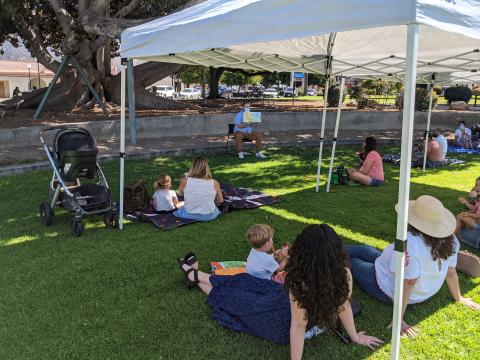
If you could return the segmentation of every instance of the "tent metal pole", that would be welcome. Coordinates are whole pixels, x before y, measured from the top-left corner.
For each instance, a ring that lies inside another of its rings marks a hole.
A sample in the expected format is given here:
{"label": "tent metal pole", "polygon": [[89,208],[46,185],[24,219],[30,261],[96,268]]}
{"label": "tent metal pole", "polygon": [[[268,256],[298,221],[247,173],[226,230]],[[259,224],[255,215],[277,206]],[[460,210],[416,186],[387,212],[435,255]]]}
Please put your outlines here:
{"label": "tent metal pole", "polygon": [[321,168],[322,157],[323,153],[324,137],[326,120],[327,110],[328,95],[329,85],[330,80],[328,76],[325,82],[323,101],[324,101],[323,107],[322,120],[320,137],[319,152],[317,165],[316,186],[316,192],[318,192],[319,188]]}
{"label": "tent metal pole", "polygon": [[128,102],[129,111],[130,131],[131,144],[136,146],[137,140],[137,132],[135,106],[136,108],[135,99],[134,74],[133,59],[128,59],[127,64]]}
{"label": "tent metal pole", "polygon": [[38,119],[39,118],[48,99],[55,85],[68,62],[69,58],[67,54],[63,59],[52,80],[49,85],[47,90],[42,98],[40,103],[33,117],[34,119]]}
{"label": "tent metal pole", "polygon": [[342,77],[341,82],[340,91],[339,102],[337,110],[336,122],[335,127],[332,147],[332,151],[330,160],[329,171],[327,181],[327,185],[326,192],[328,193],[330,190],[331,180],[331,176],[332,172],[336,146],[340,120],[342,103],[344,87],[345,83],[345,77]]}
{"label": "tent metal pole", "polygon": [[119,190],[120,194],[119,211],[119,229],[122,230],[123,226],[124,192],[124,172],[125,150],[125,91],[126,79],[125,68],[127,64],[127,60],[122,58],[121,71],[121,100],[120,133],[120,183]]}
{"label": "tent metal pole", "polygon": [[398,360],[400,351],[401,322],[403,317],[402,310],[403,285],[404,281],[404,269],[405,253],[407,245],[408,212],[409,208],[411,163],[413,132],[416,77],[416,70],[418,42],[419,25],[414,23],[408,25],[406,51],[407,57],[405,83],[405,91],[403,111],[401,150],[401,155],[397,217],[397,223],[395,247],[396,264],[395,277],[395,285],[393,319],[392,330],[392,341],[391,360]]}
{"label": "tent metal pole", "polygon": [[428,145],[430,132],[430,128],[431,116],[432,108],[433,92],[433,88],[429,82],[428,86],[429,94],[429,106],[427,118],[427,125],[425,135],[424,154],[423,167],[423,171],[425,171],[426,170],[427,156]]}

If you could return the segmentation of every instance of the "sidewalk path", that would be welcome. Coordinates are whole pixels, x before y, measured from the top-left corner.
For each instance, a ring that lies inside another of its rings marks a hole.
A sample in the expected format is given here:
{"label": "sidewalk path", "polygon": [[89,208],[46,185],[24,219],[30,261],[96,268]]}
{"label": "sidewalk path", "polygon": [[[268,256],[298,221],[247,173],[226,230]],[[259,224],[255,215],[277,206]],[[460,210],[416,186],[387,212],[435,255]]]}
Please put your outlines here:
{"label": "sidewalk path", "polygon": [[[156,139],[138,139],[137,146],[127,144],[126,153],[128,159],[139,158],[151,158],[157,156],[171,156],[198,153],[226,152],[226,136],[212,136],[200,137],[168,137]],[[10,146],[0,146],[0,176],[42,169],[50,168],[39,140],[39,145],[25,146],[21,144]],[[294,132],[280,132],[264,133],[264,147],[279,146],[293,146],[297,145],[310,146],[319,146],[319,131],[298,131]],[[398,145],[400,140],[400,131],[380,131],[373,133],[362,131],[340,131],[338,141],[339,145],[361,145],[365,137],[371,135],[375,136],[379,144]],[[100,162],[118,159],[119,147],[118,139],[106,142],[97,142]],[[331,143],[333,136],[333,132],[326,132],[325,137],[327,145]],[[234,153],[234,139],[229,140],[229,152]],[[422,132],[414,134],[417,139],[421,138]],[[249,144],[244,144],[245,151],[249,151]]]}

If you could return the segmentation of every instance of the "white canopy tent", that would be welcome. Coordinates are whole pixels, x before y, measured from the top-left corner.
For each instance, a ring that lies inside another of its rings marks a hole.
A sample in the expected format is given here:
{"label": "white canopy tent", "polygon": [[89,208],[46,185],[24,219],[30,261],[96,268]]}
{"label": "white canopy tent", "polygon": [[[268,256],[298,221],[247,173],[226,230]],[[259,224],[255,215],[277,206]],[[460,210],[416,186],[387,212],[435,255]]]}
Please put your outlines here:
{"label": "white canopy tent", "polygon": [[[398,359],[399,353],[403,282],[404,256],[406,245],[415,88],[416,80],[432,73],[443,73],[459,71],[466,73],[475,72],[480,64],[480,1],[467,0],[338,0],[334,2],[326,0],[210,0],[196,6],[124,31],[121,38],[121,57],[127,60],[136,59],[220,67],[275,71],[293,71],[366,77],[385,76],[404,80],[405,86],[396,242],[395,247],[397,259],[392,340],[392,359]],[[122,66],[121,163],[120,185],[123,189],[125,139],[125,70]],[[318,174],[320,170],[326,114],[324,106],[321,131]],[[123,195],[121,191],[120,208],[120,227],[123,220]]]}

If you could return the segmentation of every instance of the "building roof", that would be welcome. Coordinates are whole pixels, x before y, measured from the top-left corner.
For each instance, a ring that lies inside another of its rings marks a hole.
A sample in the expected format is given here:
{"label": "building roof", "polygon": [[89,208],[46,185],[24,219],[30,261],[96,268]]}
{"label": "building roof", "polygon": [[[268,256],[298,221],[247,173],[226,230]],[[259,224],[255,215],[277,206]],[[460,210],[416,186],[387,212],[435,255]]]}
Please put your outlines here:
{"label": "building roof", "polygon": [[43,66],[40,62],[37,69],[37,63],[34,61],[29,62],[25,61],[21,61],[3,60],[3,58],[0,62],[0,75],[7,76],[28,76],[29,73],[28,68],[29,63],[31,66],[30,72],[31,76],[35,76],[39,72],[41,77],[53,77],[54,73]]}

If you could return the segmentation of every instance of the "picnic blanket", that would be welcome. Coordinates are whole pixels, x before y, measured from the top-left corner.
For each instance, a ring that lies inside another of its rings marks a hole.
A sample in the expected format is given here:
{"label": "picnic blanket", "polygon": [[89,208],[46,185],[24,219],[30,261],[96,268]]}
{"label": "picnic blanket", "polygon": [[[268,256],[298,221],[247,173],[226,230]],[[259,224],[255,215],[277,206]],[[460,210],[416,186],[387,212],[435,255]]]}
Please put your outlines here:
{"label": "picnic blanket", "polygon": [[217,275],[235,275],[246,272],[246,262],[242,261],[225,261],[221,262],[210,262],[211,273]]}
{"label": "picnic blanket", "polygon": [[[233,210],[252,209],[262,206],[275,204],[283,200],[274,196],[270,196],[260,192],[249,189],[234,186],[227,184],[221,183],[221,187],[224,199],[224,203],[222,205],[222,213],[226,213]],[[165,213],[158,213],[151,207],[145,208],[147,209],[126,214],[126,218],[136,221],[140,221],[152,223],[156,227],[163,230],[167,230],[197,222],[199,221],[195,220],[176,217],[173,212]],[[183,200],[180,196],[178,200]]]}
{"label": "picnic blanket", "polygon": [[[451,158],[446,158],[444,161],[438,164],[432,164],[427,161],[427,166],[425,167],[430,168],[439,167],[457,164],[465,163],[465,161],[459,159]],[[382,158],[383,162],[391,164],[395,166],[400,166],[400,155],[398,154],[386,154],[382,156]],[[423,161],[422,164],[418,164],[416,165],[412,163],[412,167],[422,167],[423,165]]]}
{"label": "picnic blanket", "polygon": [[449,146],[448,148],[448,152],[452,153],[456,153],[475,154],[480,154],[480,150],[479,148],[473,149],[467,149],[460,147]]}

